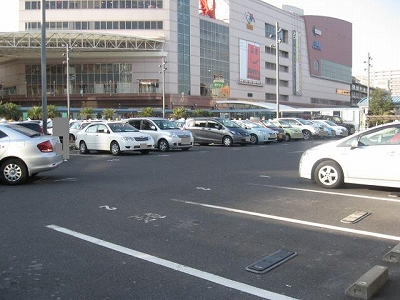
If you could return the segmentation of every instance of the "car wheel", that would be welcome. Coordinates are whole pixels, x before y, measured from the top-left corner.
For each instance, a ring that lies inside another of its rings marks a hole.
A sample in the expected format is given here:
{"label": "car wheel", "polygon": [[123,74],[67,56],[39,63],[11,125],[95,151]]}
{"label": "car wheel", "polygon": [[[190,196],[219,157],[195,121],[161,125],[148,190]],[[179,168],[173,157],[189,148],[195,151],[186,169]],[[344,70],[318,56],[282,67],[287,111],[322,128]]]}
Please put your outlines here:
{"label": "car wheel", "polygon": [[110,150],[111,154],[116,156],[120,154],[121,153],[119,144],[117,143],[119,142],[113,141],[110,146]]}
{"label": "car wheel", "polygon": [[9,185],[15,185],[23,183],[27,178],[28,174],[27,169],[25,165],[22,160],[16,159],[9,159],[5,161],[1,164],[0,171],[0,180]]}
{"label": "car wheel", "polygon": [[233,145],[233,141],[231,137],[227,136],[225,136],[222,140],[223,145],[224,145],[228,147],[232,146]]}
{"label": "car wheel", "polygon": [[87,148],[87,146],[85,142],[83,141],[81,141],[79,145],[79,150],[81,154],[86,154],[90,151]]}
{"label": "car wheel", "polygon": [[254,145],[258,144],[258,139],[257,135],[253,134],[251,134],[250,137],[250,141],[252,145]]}
{"label": "car wheel", "polygon": [[343,172],[339,164],[334,161],[330,160],[326,160],[318,164],[315,170],[314,175],[316,183],[321,186],[325,188],[335,188],[339,187],[344,183]]}
{"label": "car wheel", "polygon": [[140,150],[141,154],[149,154],[150,152],[150,150],[146,149],[148,150],[141,150],[141,152]]}
{"label": "car wheel", "polygon": [[286,142],[291,140],[291,139],[290,135],[286,133],[285,136],[285,140]]}
{"label": "car wheel", "polygon": [[303,133],[304,140],[308,140],[311,139],[312,136],[310,131],[306,130],[304,130]]}
{"label": "car wheel", "polygon": [[161,139],[158,143],[158,147],[160,151],[165,152],[169,151],[170,148],[168,143],[165,139]]}

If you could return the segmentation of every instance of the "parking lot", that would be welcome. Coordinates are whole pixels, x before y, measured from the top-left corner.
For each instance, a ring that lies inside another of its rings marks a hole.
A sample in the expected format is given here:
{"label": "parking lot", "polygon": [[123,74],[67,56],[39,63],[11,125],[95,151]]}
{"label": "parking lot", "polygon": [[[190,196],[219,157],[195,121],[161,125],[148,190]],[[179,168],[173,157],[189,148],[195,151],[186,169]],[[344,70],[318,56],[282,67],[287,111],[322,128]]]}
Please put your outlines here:
{"label": "parking lot", "polygon": [[[318,187],[314,182],[298,178],[298,162],[303,151],[325,140],[309,140],[249,146],[196,146],[188,151],[152,152],[148,155],[125,153],[119,156],[104,153],[74,154],[57,169],[47,173],[41,173],[30,183],[16,187],[0,185],[0,198],[2,226],[0,248],[0,299],[7,299],[299,299],[352,299],[345,295],[345,290],[363,274],[376,265],[389,267],[389,279],[373,299],[399,299],[400,265],[383,261],[382,257],[400,242],[399,198],[397,189],[347,185],[343,189],[328,190]],[[245,268],[279,250],[295,252],[296,256],[264,274],[251,272]],[[357,211],[367,212],[368,216],[355,223],[342,223],[343,219]]]}

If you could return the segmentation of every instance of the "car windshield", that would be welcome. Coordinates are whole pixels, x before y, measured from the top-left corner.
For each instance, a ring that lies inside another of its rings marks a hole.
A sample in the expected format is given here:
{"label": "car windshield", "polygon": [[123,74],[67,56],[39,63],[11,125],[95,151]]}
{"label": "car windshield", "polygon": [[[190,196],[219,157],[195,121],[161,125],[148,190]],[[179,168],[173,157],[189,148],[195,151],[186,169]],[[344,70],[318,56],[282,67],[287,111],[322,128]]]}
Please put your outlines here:
{"label": "car windshield", "polygon": [[243,122],[243,123],[246,127],[253,128],[265,128],[259,124],[258,124],[251,122]]}
{"label": "car windshield", "polygon": [[134,127],[131,125],[127,123],[110,123],[108,124],[110,128],[113,132],[137,132],[140,130],[138,130]]}
{"label": "car windshield", "polygon": [[222,120],[221,121],[221,122],[225,127],[230,128],[241,128],[241,127],[232,121],[228,119],[224,119]]}
{"label": "car windshield", "polygon": [[180,129],[175,123],[168,120],[153,120],[154,123],[162,130],[167,130]]}
{"label": "car windshield", "polygon": [[7,124],[7,126],[16,131],[20,133],[29,137],[33,137],[40,136],[42,135],[38,132],[29,128],[15,124]]}
{"label": "car windshield", "polygon": [[297,119],[298,121],[304,125],[311,125],[313,124],[309,121],[302,119]]}
{"label": "car windshield", "polygon": [[337,126],[335,123],[329,120],[325,120],[325,124],[326,123],[329,125],[333,126]]}
{"label": "car windshield", "polygon": [[280,120],[279,122],[283,128],[291,128],[292,127],[288,122],[284,120]]}

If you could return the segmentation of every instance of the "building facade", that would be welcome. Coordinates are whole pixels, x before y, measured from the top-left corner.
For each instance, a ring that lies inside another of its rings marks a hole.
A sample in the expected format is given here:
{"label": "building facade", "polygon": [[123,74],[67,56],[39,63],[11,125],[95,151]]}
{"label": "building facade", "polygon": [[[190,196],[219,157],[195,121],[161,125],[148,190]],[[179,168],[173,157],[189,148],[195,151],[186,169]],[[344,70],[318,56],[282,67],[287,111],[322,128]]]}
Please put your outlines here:
{"label": "building facade", "polygon": [[[278,98],[282,104],[301,107],[350,107],[350,94],[352,58],[352,26],[349,22],[329,17],[304,15],[301,9],[288,6],[280,9],[259,0],[198,0],[71,0],[55,1],[46,1],[46,93],[48,103],[63,107],[68,93],[73,108],[86,106],[120,108],[161,107],[163,103],[170,109],[179,106],[194,109],[215,109],[219,100],[262,102],[276,102]],[[40,105],[42,97],[42,75],[40,55],[41,1],[20,0],[19,33],[0,33],[0,79],[3,102],[12,101],[22,106]],[[69,60],[66,66],[64,56],[67,51]]]}

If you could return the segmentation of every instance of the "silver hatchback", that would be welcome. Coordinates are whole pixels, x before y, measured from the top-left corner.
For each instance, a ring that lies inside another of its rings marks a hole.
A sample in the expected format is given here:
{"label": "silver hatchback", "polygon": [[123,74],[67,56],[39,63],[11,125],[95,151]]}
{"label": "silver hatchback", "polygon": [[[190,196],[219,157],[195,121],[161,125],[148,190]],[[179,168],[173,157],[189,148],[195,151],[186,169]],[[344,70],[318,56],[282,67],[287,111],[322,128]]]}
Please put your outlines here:
{"label": "silver hatchback", "polygon": [[180,129],[176,124],[171,121],[167,119],[154,117],[139,117],[137,118],[132,118],[125,120],[130,124],[142,132],[148,134],[153,137],[155,143],[155,147],[164,152],[174,149],[189,150],[194,144],[194,140],[193,136],[190,131]]}
{"label": "silver hatchback", "polygon": [[62,151],[56,151],[56,147],[61,149],[60,141],[58,137],[47,135],[43,135],[31,129],[17,125],[4,123],[6,124],[0,124],[0,180],[5,183],[11,185],[20,184],[24,182],[30,177],[42,172],[49,171],[59,166],[63,161]]}

